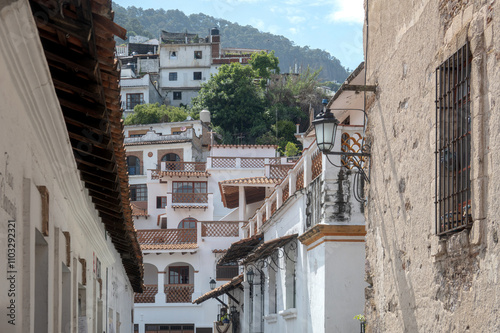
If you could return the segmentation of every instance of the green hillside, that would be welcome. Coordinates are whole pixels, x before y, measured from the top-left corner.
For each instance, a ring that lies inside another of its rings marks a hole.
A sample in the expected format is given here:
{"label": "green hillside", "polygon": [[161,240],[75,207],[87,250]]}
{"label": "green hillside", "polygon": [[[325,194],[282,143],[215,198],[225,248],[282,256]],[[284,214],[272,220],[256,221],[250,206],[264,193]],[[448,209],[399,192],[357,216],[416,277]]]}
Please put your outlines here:
{"label": "green hillside", "polygon": [[202,14],[194,14],[187,16],[179,10],[160,10],[138,8],[133,6],[125,8],[113,2],[113,8],[115,12],[115,22],[128,30],[130,35],[142,35],[152,38],[158,38],[160,31],[179,32],[187,31],[191,33],[196,33],[202,36],[207,36],[210,28],[219,27],[223,47],[236,47],[274,50],[276,55],[279,59],[281,71],[285,73],[296,64],[304,70],[309,66],[313,69],[323,68],[320,76],[321,80],[343,82],[348,74],[345,68],[341,65],[339,60],[326,51],[297,46],[290,40],[285,37],[263,32],[250,26],[242,26],[236,23]]}

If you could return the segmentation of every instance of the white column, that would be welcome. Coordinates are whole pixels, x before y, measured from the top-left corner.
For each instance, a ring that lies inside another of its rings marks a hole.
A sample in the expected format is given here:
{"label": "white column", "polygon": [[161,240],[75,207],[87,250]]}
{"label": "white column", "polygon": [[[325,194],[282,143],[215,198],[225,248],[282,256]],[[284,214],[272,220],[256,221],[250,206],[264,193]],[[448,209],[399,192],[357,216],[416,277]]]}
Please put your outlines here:
{"label": "white column", "polygon": [[279,185],[276,187],[277,195],[276,204],[276,208],[277,210],[282,206],[283,202],[283,189],[281,185]]}
{"label": "white column", "polygon": [[244,188],[242,185],[240,188],[239,186],[239,221],[245,221],[246,219],[246,199],[245,195]]}
{"label": "white column", "polygon": [[307,187],[310,183],[312,180],[312,164],[311,155],[308,150],[304,159],[304,174],[303,172],[304,178],[304,187],[308,188]]}
{"label": "white column", "polygon": [[164,286],[165,283],[164,282],[165,272],[161,271],[159,272],[158,273],[158,292],[155,297],[155,303],[159,303],[162,304],[166,303],[166,295],[164,291],[165,287]]}

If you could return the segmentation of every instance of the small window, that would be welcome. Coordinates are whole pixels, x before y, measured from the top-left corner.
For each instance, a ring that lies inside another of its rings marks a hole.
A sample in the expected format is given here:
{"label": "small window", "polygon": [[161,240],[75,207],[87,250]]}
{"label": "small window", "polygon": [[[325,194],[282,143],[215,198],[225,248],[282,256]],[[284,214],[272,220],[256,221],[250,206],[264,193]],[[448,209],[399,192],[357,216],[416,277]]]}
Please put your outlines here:
{"label": "small window", "polygon": [[177,72],[170,72],[169,75],[169,81],[177,81]]}
{"label": "small window", "polygon": [[174,267],[169,267],[169,284],[189,284],[189,266],[172,266]]}
{"label": "small window", "polygon": [[156,208],[161,209],[166,207],[167,205],[167,197],[165,196],[158,196],[156,197],[157,201]]}
{"label": "small window", "polygon": [[178,229],[196,229],[196,224],[197,220],[189,217],[190,218],[186,218],[181,221],[178,226]]}
{"label": "small window", "polygon": [[470,82],[472,57],[468,43],[437,68],[436,75],[436,132],[436,181],[435,185],[436,205],[436,233],[441,235],[468,227],[472,223],[471,210],[471,139]]}
{"label": "small window", "polygon": [[130,185],[130,200],[133,201],[147,201],[147,185],[145,184],[140,184],[138,185]]}
{"label": "small window", "polygon": [[173,153],[168,153],[164,155],[163,155],[161,159],[161,161],[180,161],[180,157],[177,154]]}
{"label": "small window", "polygon": [[202,51],[194,51],[194,59],[202,59]]}
{"label": "small window", "polygon": [[139,175],[141,174],[140,169],[140,159],[135,156],[128,156],[126,160],[127,164],[127,168],[129,176],[130,175]]}
{"label": "small window", "polygon": [[170,59],[177,59],[177,51],[170,51]]}
{"label": "small window", "polygon": [[133,108],[137,105],[139,105],[144,103],[143,94],[141,93],[129,93],[131,94],[126,94],[126,109],[135,109]]}
{"label": "small window", "polygon": [[173,99],[176,100],[181,100],[182,98],[182,92],[173,92]]}
{"label": "small window", "polygon": [[230,263],[232,264],[217,265],[216,268],[216,279],[219,280],[230,280],[239,274],[239,267],[237,263]]}
{"label": "small window", "polygon": [[202,72],[194,72],[193,75],[193,80],[201,80],[202,78]]}

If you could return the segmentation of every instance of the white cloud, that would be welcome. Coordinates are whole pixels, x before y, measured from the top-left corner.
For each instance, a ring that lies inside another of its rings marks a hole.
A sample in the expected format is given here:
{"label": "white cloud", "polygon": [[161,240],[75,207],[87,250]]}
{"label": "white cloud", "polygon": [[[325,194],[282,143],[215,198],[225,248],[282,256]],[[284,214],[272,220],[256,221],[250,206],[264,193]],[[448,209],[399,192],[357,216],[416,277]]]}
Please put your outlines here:
{"label": "white cloud", "polygon": [[292,35],[295,35],[297,33],[297,29],[295,28],[290,28],[289,31]]}
{"label": "white cloud", "polygon": [[335,22],[358,23],[364,23],[364,15],[363,0],[335,0],[334,7],[334,11],[327,16],[328,20]]}
{"label": "white cloud", "polygon": [[293,24],[297,24],[302,22],[306,20],[307,19],[303,16],[289,16],[291,17],[287,17],[288,21]]}

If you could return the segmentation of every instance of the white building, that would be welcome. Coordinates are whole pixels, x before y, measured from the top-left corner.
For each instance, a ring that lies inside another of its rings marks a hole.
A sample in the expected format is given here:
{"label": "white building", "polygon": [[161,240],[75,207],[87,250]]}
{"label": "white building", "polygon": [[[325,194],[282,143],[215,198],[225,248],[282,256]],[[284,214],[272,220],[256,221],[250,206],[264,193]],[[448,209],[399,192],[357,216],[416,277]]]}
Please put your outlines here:
{"label": "white building", "polygon": [[275,146],[229,146],[209,145],[212,137],[207,124],[208,120],[203,118],[206,122],[190,120],[185,122],[126,126],[125,131],[132,200],[138,237],[145,259],[145,294],[136,294],[134,320],[138,332],[172,332],[177,328],[182,332],[212,332],[213,322],[217,319],[218,307],[214,304],[193,304],[192,301],[210,290],[209,281],[213,278],[219,286],[240,273],[237,265],[217,266],[217,261],[229,246],[243,237],[243,223],[257,207],[255,200],[262,201],[277,181],[270,182],[248,198],[248,210],[234,210],[233,200],[225,206],[221,199],[221,186],[228,179],[239,178],[242,183],[250,180],[267,179],[271,163],[277,163]]}
{"label": "white building", "polygon": [[[329,156],[332,163],[317,149],[313,130],[300,136],[305,149],[301,157],[289,172],[250,208],[246,197],[237,193],[249,194],[256,190],[256,182],[246,182],[227,180],[220,183],[224,202],[252,212],[244,226],[245,239],[233,243],[218,264],[237,263],[245,269],[242,275],[196,299],[195,303],[215,302],[211,298],[229,295],[229,307],[234,306],[235,314],[231,324],[237,326],[240,332],[357,332],[360,328],[354,316],[363,313],[365,284],[364,280],[365,236],[364,203],[354,199],[358,196],[363,197],[360,174],[354,173],[352,158],[344,156]],[[336,151],[359,152],[363,130],[363,113],[359,118],[356,111],[334,111],[341,122],[336,134]],[[329,109],[362,109],[362,95],[348,89],[348,85],[362,85],[363,69],[361,65],[328,104]],[[228,326],[220,325],[218,329],[223,330]],[[248,279],[249,271],[254,280]]]}
{"label": "white building", "polygon": [[[111,27],[123,39],[124,31],[112,22],[111,7],[89,0],[53,11],[48,8],[46,2],[19,0],[0,3],[0,95],[3,101],[0,107],[0,264],[2,268],[2,281],[0,285],[1,333],[100,332],[132,332],[133,291],[142,291],[142,256],[135,232],[130,210],[118,88],[119,71],[113,66],[114,36],[105,27]],[[100,24],[89,24],[88,16]]]}

